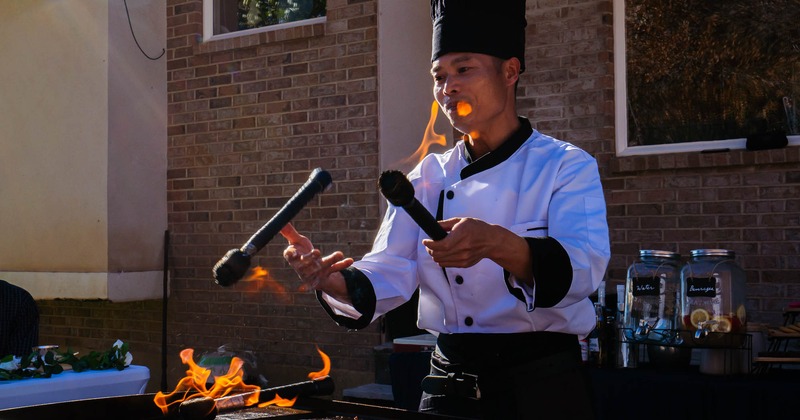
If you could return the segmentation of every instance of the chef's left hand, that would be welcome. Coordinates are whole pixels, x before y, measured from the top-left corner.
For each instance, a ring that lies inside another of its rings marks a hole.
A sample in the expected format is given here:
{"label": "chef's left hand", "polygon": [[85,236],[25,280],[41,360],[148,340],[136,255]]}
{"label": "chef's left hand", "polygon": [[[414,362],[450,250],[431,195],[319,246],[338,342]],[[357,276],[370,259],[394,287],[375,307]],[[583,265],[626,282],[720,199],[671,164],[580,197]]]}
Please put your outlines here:
{"label": "chef's left hand", "polygon": [[484,258],[489,258],[491,253],[497,245],[493,241],[493,232],[497,227],[475,218],[452,218],[438,222],[449,233],[446,237],[438,241],[427,239],[423,240],[423,245],[427,247],[428,252],[437,264],[443,267],[457,267],[464,268],[473,266]]}
{"label": "chef's left hand", "polygon": [[490,224],[476,218],[452,218],[438,222],[449,234],[444,238],[438,241],[425,239],[421,242],[427,249],[428,253],[439,266],[445,267],[468,268],[487,258],[504,268],[518,279],[531,285],[533,284],[530,251],[527,241],[521,237],[501,226]]}

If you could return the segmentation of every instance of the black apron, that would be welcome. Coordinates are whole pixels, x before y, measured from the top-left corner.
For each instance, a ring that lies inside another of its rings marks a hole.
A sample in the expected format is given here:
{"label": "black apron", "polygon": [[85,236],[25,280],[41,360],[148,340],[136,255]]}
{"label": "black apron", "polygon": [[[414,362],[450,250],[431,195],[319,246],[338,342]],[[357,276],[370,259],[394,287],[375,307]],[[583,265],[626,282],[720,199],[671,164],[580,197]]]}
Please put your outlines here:
{"label": "black apron", "polygon": [[423,392],[419,411],[468,418],[501,419],[566,419],[571,418],[590,419],[594,418],[589,378],[581,361],[579,343],[576,335],[547,332],[513,334],[440,334],[436,348],[431,357],[431,374],[423,380]]}

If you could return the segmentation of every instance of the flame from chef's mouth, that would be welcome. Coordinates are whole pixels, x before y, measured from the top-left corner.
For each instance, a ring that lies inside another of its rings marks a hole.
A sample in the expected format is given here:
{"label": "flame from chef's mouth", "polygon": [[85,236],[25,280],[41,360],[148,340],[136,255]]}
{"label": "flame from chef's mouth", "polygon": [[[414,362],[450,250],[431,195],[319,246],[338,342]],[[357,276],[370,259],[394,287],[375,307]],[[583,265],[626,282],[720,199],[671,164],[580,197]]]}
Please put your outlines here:
{"label": "flame from chef's mouth", "polygon": [[[472,107],[469,103],[462,101],[458,101],[456,104],[456,112],[458,116],[463,117],[467,116],[472,113]],[[477,131],[472,131],[467,135],[473,139],[478,138],[479,134]]]}
{"label": "flame from chef's mouth", "polygon": [[433,101],[431,106],[430,117],[425,130],[422,141],[416,151],[410,156],[399,163],[404,164],[415,164],[420,162],[428,153],[431,146],[435,144],[442,146],[447,146],[447,139],[445,135],[437,134],[434,130],[434,126],[438,113],[439,108],[437,102]]}
{"label": "flame from chef's mouth", "polygon": [[472,107],[469,103],[462,101],[458,101],[456,105],[456,111],[457,115],[463,117],[468,115],[472,113]]}

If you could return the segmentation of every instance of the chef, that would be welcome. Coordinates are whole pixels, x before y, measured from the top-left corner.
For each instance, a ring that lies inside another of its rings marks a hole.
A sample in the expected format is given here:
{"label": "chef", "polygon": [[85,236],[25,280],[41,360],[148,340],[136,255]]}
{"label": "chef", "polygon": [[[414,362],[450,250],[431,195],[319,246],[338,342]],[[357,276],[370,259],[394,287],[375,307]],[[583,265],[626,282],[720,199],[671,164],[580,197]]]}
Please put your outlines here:
{"label": "chef", "polygon": [[540,133],[516,112],[516,85],[525,66],[525,1],[432,0],[433,39],[431,71],[434,97],[454,128],[465,134],[450,151],[426,156],[407,176],[414,187],[416,198],[434,215],[449,235],[438,241],[430,240],[403,209],[389,205],[370,252],[357,262],[338,251],[326,256],[289,224],[282,232],[290,243],[283,255],[308,287],[316,289],[320,303],[338,324],[357,331],[408,300],[419,287],[418,327],[437,335],[437,345],[431,360],[431,373],[423,382],[421,410],[465,417],[502,418],[592,418],[590,387],[581,366],[579,341],[596,325],[593,307],[588,297],[602,281],[610,255],[604,196],[595,159],[578,147]]}

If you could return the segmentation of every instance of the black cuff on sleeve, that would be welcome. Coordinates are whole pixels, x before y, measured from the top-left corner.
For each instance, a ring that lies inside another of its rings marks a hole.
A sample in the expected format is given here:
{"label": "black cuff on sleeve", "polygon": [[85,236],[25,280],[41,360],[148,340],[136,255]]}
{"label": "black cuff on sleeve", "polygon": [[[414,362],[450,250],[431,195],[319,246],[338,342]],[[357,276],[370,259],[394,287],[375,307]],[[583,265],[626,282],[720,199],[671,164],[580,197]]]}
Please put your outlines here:
{"label": "black cuff on sleeve", "polygon": [[535,280],[535,306],[546,308],[553,307],[565,297],[571,286],[573,272],[569,256],[561,244],[551,236],[542,238],[525,238],[529,245],[531,256],[533,276]]}
{"label": "black cuff on sleeve", "polygon": [[520,289],[510,286],[509,279],[511,275],[508,271],[504,269],[503,271],[505,283],[510,294],[511,294],[521,302],[526,303],[525,297],[522,291]]}
{"label": "black cuff on sleeve", "polygon": [[316,294],[319,302],[331,318],[339,325],[352,330],[357,330],[365,328],[371,323],[375,312],[376,304],[376,296],[371,283],[367,277],[357,269],[352,266],[340,271],[344,278],[348,294],[355,309],[363,315],[359,318],[355,319],[344,316],[336,315],[332,309],[322,297],[322,293],[317,290]]}

